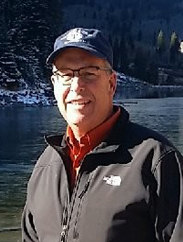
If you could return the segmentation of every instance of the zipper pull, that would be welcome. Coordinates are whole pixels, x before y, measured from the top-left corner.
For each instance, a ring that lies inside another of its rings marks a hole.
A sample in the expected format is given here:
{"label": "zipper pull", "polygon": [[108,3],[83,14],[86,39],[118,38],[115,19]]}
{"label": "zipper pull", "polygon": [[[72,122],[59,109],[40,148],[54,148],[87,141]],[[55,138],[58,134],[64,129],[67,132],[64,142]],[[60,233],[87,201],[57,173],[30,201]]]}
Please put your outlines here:
{"label": "zipper pull", "polygon": [[67,225],[65,225],[64,224],[63,229],[61,233],[60,240],[61,242],[65,242],[66,233]]}

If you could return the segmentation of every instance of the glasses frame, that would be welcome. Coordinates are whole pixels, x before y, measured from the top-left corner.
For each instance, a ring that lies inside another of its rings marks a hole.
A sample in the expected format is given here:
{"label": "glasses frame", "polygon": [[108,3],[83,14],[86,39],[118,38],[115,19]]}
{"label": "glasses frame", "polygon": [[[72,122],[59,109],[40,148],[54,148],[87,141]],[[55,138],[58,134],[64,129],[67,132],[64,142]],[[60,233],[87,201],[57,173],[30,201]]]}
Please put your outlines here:
{"label": "glasses frame", "polygon": [[[76,77],[83,77],[83,80],[87,79],[85,75],[80,74],[80,70],[81,71],[88,68],[95,68],[95,69],[97,72],[101,70],[102,71],[108,71],[112,73],[112,68],[103,67],[97,66],[85,66],[87,67],[82,67],[78,69],[73,69],[67,68],[63,69],[64,70],[67,70],[72,72],[72,74],[71,76],[67,76],[65,73],[65,75],[58,72],[61,72],[62,70],[62,69],[60,69],[53,71],[53,73],[51,77],[52,81],[54,82],[55,80],[60,81],[61,81],[62,85],[69,85],[67,86],[71,85],[72,81],[73,78]],[[92,77],[90,80],[88,77],[88,80],[92,81]],[[94,77],[93,80],[95,79]],[[65,77],[65,81],[64,79]]]}

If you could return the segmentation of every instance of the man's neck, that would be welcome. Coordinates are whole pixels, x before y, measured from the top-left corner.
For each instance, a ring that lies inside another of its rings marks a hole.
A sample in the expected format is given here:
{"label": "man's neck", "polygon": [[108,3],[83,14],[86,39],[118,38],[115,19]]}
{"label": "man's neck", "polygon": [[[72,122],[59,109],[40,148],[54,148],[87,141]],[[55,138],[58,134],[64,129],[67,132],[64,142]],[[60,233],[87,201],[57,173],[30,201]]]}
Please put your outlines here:
{"label": "man's neck", "polygon": [[72,130],[73,133],[75,137],[79,142],[80,140],[80,139],[90,131],[100,125],[107,120],[114,114],[114,110],[111,110],[110,114],[107,116],[108,117],[93,127],[89,127],[91,128],[89,129],[83,125],[80,125],[82,126],[71,124],[73,125],[69,125]]}
{"label": "man's neck", "polygon": [[90,130],[86,131],[82,130],[84,129],[81,130],[78,126],[74,125],[69,127],[72,129],[74,136],[76,140],[80,141],[80,139]]}

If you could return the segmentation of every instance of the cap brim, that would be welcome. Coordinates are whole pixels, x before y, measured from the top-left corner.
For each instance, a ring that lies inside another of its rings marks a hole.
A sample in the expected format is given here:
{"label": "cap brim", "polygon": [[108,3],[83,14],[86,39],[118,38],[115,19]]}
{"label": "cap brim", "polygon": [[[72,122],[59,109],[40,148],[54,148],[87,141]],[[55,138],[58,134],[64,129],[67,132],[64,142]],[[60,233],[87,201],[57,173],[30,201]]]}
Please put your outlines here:
{"label": "cap brim", "polygon": [[106,56],[97,50],[91,47],[92,46],[81,45],[81,43],[77,44],[78,43],[70,44],[72,43],[65,45],[62,47],[52,52],[48,57],[46,61],[47,64],[52,64],[55,58],[64,50],[68,48],[79,48],[85,50],[89,52],[93,55],[100,58],[105,59],[106,59]]}

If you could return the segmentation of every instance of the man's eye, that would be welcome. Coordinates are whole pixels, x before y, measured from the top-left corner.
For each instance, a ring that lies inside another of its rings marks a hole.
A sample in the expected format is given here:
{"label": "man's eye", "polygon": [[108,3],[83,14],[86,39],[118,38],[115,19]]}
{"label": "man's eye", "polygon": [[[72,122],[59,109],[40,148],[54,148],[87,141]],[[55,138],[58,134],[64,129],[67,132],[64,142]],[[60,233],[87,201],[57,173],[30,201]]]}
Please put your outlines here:
{"label": "man's eye", "polygon": [[71,73],[63,73],[62,76],[65,77],[72,77],[74,75]]}
{"label": "man's eye", "polygon": [[84,72],[83,75],[86,76],[96,76],[96,74],[91,72]]}

